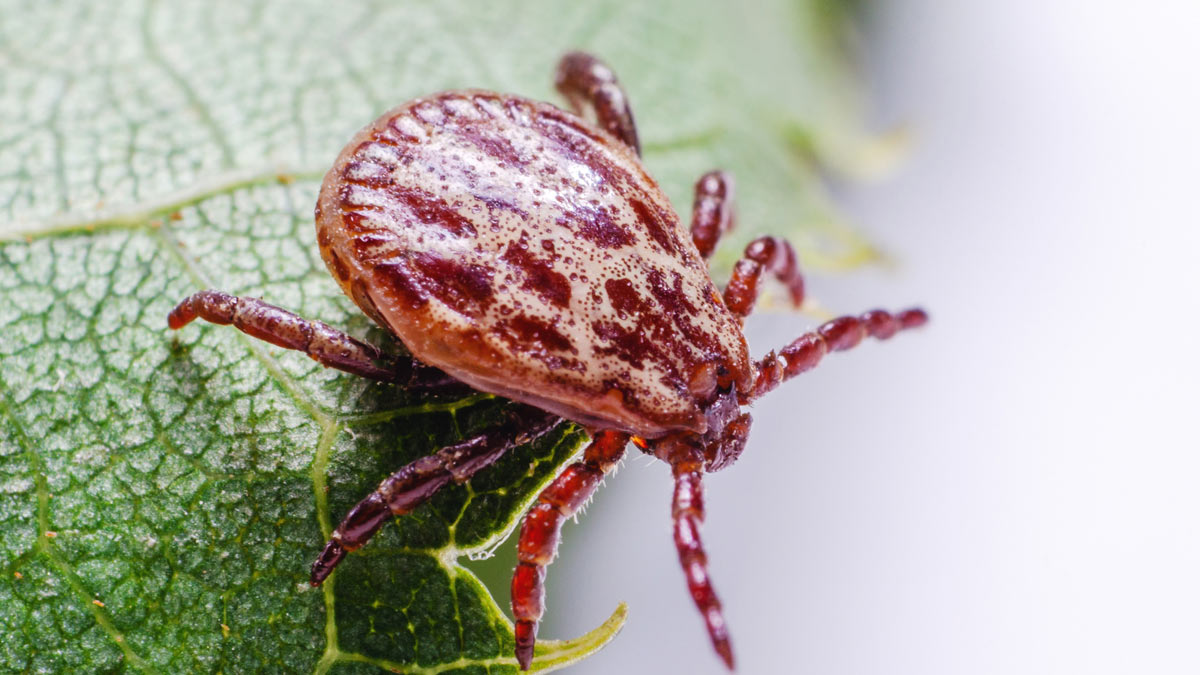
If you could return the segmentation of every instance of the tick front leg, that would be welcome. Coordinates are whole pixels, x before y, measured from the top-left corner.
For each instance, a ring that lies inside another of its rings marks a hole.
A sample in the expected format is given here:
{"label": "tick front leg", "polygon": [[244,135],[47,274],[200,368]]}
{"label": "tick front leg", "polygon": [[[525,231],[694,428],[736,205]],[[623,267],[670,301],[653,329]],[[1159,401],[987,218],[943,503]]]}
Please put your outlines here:
{"label": "tick front leg", "polygon": [[518,544],[518,564],[514,572],[511,590],[512,611],[515,619],[516,657],[522,670],[528,670],[532,660],[538,623],[544,611],[544,588],[545,570],[556,555],[562,523],[590,499],[602,478],[613,469],[622,457],[630,436],[620,432],[604,431],[597,434],[585,451],[582,460],[567,467],[540,495],[523,519]]}
{"label": "tick front leg", "polygon": [[733,200],[734,196],[734,183],[731,175],[723,171],[712,171],[703,175],[695,184],[692,221],[691,230],[693,241],[702,258],[707,259],[711,256],[721,236],[732,228],[734,224]]}
{"label": "tick front leg", "polygon": [[520,406],[509,411],[505,422],[482,434],[411,462],[384,480],[377,489],[352,508],[335,531],[312,566],[310,584],[319,586],[348,553],[362,547],[379,530],[389,517],[407,514],[430,499],[437,491],[452,481],[460,484],[470,479],[475,473],[497,461],[510,449],[528,443],[550,431],[560,422],[561,418],[528,406]]}
{"label": "tick front leg", "polygon": [[585,107],[590,107],[599,126],[621,140],[640,156],[640,147],[632,111],[627,96],[612,69],[592,55],[582,52],[569,52],[561,58],[556,72],[555,85],[558,90],[567,100],[573,112],[581,116]]}
{"label": "tick front leg", "polygon": [[772,390],[785,381],[815,367],[828,352],[850,350],[868,336],[881,340],[887,340],[899,331],[923,326],[929,319],[924,310],[915,307],[893,315],[883,310],[871,310],[857,317],[843,316],[824,323],[817,330],[803,335],[781,350],[778,355],[772,351],[756,364],[757,376],[750,392],[742,397],[742,403],[747,404]]}
{"label": "tick front leg", "polygon": [[[683,569],[689,593],[702,616],[714,649],[729,669],[734,670],[734,659],[730,637],[720,602],[710,580],[706,555],[700,535],[700,526],[705,516],[702,479],[705,466],[705,455],[700,449],[679,441],[668,439],[655,447],[655,454],[669,462],[675,480],[672,504],[673,536],[680,563]],[[746,430],[750,423],[746,418]]]}
{"label": "tick front leg", "polygon": [[760,280],[764,273],[773,273],[788,290],[793,306],[800,307],[805,297],[804,284],[795,250],[788,241],[775,237],[765,236],[752,241],[745,250],[743,259],[735,265],[732,277],[724,292],[724,300],[731,313],[739,319],[743,319],[751,313],[758,297]]}
{"label": "tick front leg", "polygon": [[309,321],[291,312],[253,298],[237,297],[219,291],[207,290],[193,294],[178,304],[168,315],[168,327],[178,330],[197,318],[219,325],[232,325],[242,332],[280,347],[304,352],[323,365],[372,379],[395,383],[417,391],[434,391],[465,390],[465,386],[439,370],[425,365],[413,359],[397,359],[386,355],[377,348],[347,335],[319,321]]}

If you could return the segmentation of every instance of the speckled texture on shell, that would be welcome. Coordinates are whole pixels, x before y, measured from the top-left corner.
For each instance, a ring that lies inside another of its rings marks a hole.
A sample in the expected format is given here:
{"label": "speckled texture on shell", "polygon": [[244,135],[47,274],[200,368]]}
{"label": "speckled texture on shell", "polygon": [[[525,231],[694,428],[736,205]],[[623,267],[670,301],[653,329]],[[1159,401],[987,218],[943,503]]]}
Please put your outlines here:
{"label": "speckled texture on shell", "polygon": [[743,333],[725,308],[684,226],[638,158],[614,137],[549,104],[483,91],[449,91],[409,102],[386,113],[351,139],[325,178],[316,212],[318,241],[326,263],[347,294],[372,317],[396,334],[414,355],[478,389],[529,403],[584,424],[654,437],[676,429],[704,431],[704,417],[689,384],[700,365],[722,366],[744,379],[751,371]]}

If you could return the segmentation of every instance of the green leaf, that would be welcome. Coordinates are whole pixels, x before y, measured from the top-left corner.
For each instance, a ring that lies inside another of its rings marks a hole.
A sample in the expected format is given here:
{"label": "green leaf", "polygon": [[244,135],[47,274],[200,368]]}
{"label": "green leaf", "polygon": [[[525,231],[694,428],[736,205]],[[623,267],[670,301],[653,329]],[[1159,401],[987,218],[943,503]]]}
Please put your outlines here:
{"label": "green leaf", "polygon": [[[809,263],[860,260],[870,249],[840,222],[822,191],[813,157],[849,156],[869,146],[857,132],[853,88],[827,29],[832,5],[825,2],[761,2],[751,11],[716,0],[661,3],[455,2],[206,2],[0,3],[0,499],[0,671],[371,671],[454,673],[515,672],[511,623],[461,558],[490,551],[512,531],[524,507],[579,448],[584,434],[568,424],[388,527],[320,589],[308,588],[306,570],[336,521],[390,470],[486,427],[507,403],[481,394],[458,400],[426,399],[335,372],[227,329],[202,324],[169,334],[164,319],[173,303],[204,286],[262,298],[394,349],[391,338],[369,324],[327,276],[313,241],[312,209],[322,173],[351,134],[391,105],[441,88],[477,86],[552,100],[550,74],[559,54],[571,47],[592,50],[614,65],[634,101],[649,166],[685,214],[694,177],[714,165],[732,169],[739,179],[741,233],[787,232],[803,245]],[[549,671],[588,655],[613,638],[625,616],[621,605],[610,620],[576,641],[542,643],[534,667]]]}

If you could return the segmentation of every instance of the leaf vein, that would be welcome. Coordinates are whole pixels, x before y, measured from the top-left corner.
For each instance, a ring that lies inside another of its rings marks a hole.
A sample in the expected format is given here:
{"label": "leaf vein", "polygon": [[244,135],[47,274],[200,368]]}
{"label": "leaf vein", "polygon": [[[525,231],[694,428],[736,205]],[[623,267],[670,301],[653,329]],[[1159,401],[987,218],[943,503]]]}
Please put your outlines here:
{"label": "leaf vein", "polygon": [[80,217],[74,214],[48,219],[41,224],[14,222],[0,225],[0,242],[24,240],[28,241],[36,238],[87,233],[117,229],[138,229],[147,225],[153,219],[202,202],[213,197],[263,185],[290,180],[317,180],[324,175],[324,170],[296,169],[280,167],[230,171],[217,177],[147,201],[144,205],[128,206],[109,209],[102,208],[90,216]]}
{"label": "leaf vein", "polygon": [[155,11],[159,5],[158,0],[149,0],[144,13],[141,28],[143,46],[150,62],[154,63],[183,94],[202,126],[208,130],[214,142],[220,150],[225,167],[229,168],[235,165],[235,154],[224,133],[213,117],[211,110],[195,89],[170,62],[162,52],[153,34],[152,20]]}
{"label": "leaf vein", "polygon": [[81,602],[82,608],[90,614],[98,626],[109,636],[122,652],[129,663],[140,671],[153,673],[157,671],[131,648],[103,610],[95,604],[70,565],[58,555],[49,536],[48,505],[49,497],[44,464],[25,434],[12,410],[6,382],[0,377],[0,410],[11,422],[25,454],[34,470],[38,504],[38,534],[34,549],[27,553],[39,554],[45,557],[59,572]]}

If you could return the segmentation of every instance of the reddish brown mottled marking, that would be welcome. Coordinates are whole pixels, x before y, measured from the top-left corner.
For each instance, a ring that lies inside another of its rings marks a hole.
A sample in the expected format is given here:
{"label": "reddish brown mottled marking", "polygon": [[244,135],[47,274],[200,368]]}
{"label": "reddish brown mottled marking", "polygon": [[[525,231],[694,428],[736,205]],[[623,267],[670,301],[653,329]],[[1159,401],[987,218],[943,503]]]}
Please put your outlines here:
{"label": "reddish brown mottled marking", "polygon": [[652,239],[657,244],[667,253],[672,254],[676,253],[677,239],[672,234],[670,227],[672,220],[669,215],[664,213],[659,209],[639,199],[630,199],[630,205],[640,221],[646,228]]}
{"label": "reddish brown mottled marking", "polygon": [[624,318],[637,315],[646,311],[650,307],[639,295],[632,281],[628,279],[610,279],[605,282],[605,288],[610,302],[620,318]]}
{"label": "reddish brown mottled marking", "polygon": [[561,216],[555,221],[557,225],[571,230],[587,241],[602,249],[611,249],[629,246],[634,243],[635,239],[627,228],[617,222],[607,210],[589,205],[580,207],[575,213]]}
{"label": "reddish brown mottled marking", "polygon": [[[656,437],[676,429],[703,430],[706,421],[689,381],[697,365],[717,364],[745,390],[752,381],[748,351],[738,326],[725,309],[699,255],[664,195],[625,143],[552,106],[512,96],[466,91],[443,93],[393,109],[353,138],[326,177],[319,203],[317,229],[325,260],[349,295],[399,337],[416,356],[476,388],[530,403],[578,422]],[[621,382],[622,395],[611,396],[613,379]]]}
{"label": "reddish brown mottled marking", "polygon": [[499,337],[505,341],[513,352],[517,352],[538,360],[545,364],[550,371],[566,369],[578,372],[586,368],[578,358],[563,355],[573,354],[574,349],[568,337],[560,331],[552,324],[535,317],[518,314],[510,318],[502,319],[496,323],[496,330]]}
{"label": "reddish brown mottled marking", "polygon": [[347,166],[347,173],[350,177],[347,182],[372,188],[385,188],[393,184],[390,174],[385,165],[372,162],[354,162]]}
{"label": "reddish brown mottled marking", "polygon": [[501,134],[498,130],[488,129],[477,125],[462,128],[462,136],[476,148],[488,156],[497,160],[501,166],[509,165],[527,169],[534,160],[534,156],[526,151],[519,150],[512,140]]}
{"label": "reddish brown mottled marking", "polygon": [[613,356],[634,367],[640,369],[644,367],[644,361],[649,358],[664,358],[661,347],[649,332],[640,328],[629,330],[616,322],[593,322],[593,331],[604,345],[598,352],[605,356]]}
{"label": "reddish brown mottled marking", "polygon": [[410,217],[421,225],[444,229],[457,237],[474,237],[477,233],[476,226],[470,218],[464,216],[455,208],[437,196],[426,190],[409,186],[399,186],[392,183],[386,189],[387,195],[395,200],[395,205],[411,212]]}
{"label": "reddish brown mottled marking", "polygon": [[481,315],[493,301],[492,269],[483,265],[465,264],[455,259],[443,258],[431,253],[412,253],[396,262],[383,263],[375,267],[374,279],[377,287],[391,288],[407,307],[417,309],[432,301],[437,301],[461,315],[472,317]]}
{"label": "reddish brown mottled marking", "polygon": [[553,253],[553,242],[548,240],[543,242],[543,249],[548,242],[551,250],[548,257],[538,257],[529,250],[528,237],[523,234],[519,241],[511,243],[501,258],[515,269],[523,273],[524,277],[521,288],[539,295],[543,300],[561,308],[568,308],[571,297],[571,284],[567,277],[555,270],[558,263]]}

